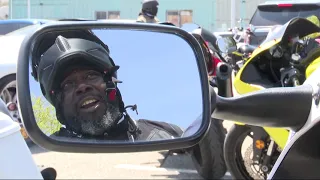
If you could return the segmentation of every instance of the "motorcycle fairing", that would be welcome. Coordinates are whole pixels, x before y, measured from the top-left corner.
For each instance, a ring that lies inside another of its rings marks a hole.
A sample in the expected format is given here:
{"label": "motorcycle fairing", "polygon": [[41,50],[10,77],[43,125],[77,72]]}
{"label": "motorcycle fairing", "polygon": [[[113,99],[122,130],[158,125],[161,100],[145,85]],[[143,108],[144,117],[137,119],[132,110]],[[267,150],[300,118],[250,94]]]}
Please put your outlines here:
{"label": "motorcycle fairing", "polygon": [[[288,140],[288,143],[278,158],[272,170],[269,175],[268,179],[320,179],[319,167],[320,165],[320,145],[319,141],[320,131],[320,107],[315,98],[314,100],[313,98],[308,119],[305,124],[300,130],[295,133],[293,137]],[[320,68],[317,68],[306,80],[303,85],[307,85],[312,86],[313,90],[313,95],[320,94]],[[301,102],[300,106],[304,106],[305,104]]]}
{"label": "motorcycle fairing", "polygon": [[255,81],[254,85],[249,83],[247,79],[248,78],[256,77],[256,75],[245,76],[246,74],[250,74],[254,73],[251,63],[261,54],[267,51],[272,47],[283,42],[287,41],[290,35],[299,35],[299,37],[304,37],[308,35],[316,32],[320,32],[320,28],[310,21],[304,18],[296,18],[292,19],[285,24],[279,28],[265,40],[263,44],[262,44],[252,53],[251,58],[249,58],[237,74],[234,81],[234,85],[236,90],[239,94],[243,94],[272,87],[272,85],[268,82],[261,82],[261,84],[255,83],[259,81]]}
{"label": "motorcycle fairing", "polygon": [[270,42],[271,41],[275,41],[273,40],[278,39],[281,41],[286,40],[284,41],[288,40],[291,35],[297,35],[301,38],[313,33],[320,32],[320,28],[312,22],[307,19],[303,18],[295,17],[297,18],[293,18],[285,24],[276,30],[268,37],[267,38],[260,46],[262,46],[266,43]]}
{"label": "motorcycle fairing", "polygon": [[274,175],[272,179],[320,179],[319,166],[320,168],[320,144],[317,140],[319,139],[320,135],[320,122],[317,122],[312,128],[301,135],[298,139],[294,140],[294,144],[293,144],[285,149],[290,148],[286,153],[285,157],[280,156],[278,160],[283,160]]}
{"label": "motorcycle fairing", "polygon": [[280,148],[282,150],[283,150],[288,140],[289,135],[289,131],[287,129],[279,128],[267,127],[263,127],[263,128],[269,135],[269,136],[273,138],[273,139]]}
{"label": "motorcycle fairing", "polygon": [[320,57],[319,57],[316,59],[311,63],[310,64],[307,68],[306,71],[305,76],[306,74],[306,78],[308,78],[320,65]]}

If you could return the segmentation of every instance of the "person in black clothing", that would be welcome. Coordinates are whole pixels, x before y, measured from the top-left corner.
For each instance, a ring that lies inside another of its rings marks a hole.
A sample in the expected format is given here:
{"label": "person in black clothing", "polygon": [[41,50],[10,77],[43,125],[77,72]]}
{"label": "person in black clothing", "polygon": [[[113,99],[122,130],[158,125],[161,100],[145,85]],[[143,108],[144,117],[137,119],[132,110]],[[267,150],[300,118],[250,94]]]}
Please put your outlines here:
{"label": "person in black clothing", "polygon": [[66,38],[60,35],[56,39],[53,45],[46,51],[42,55],[37,70],[38,77],[42,92],[46,99],[55,107],[57,119],[64,126],[58,131],[51,136],[66,137],[72,137],[107,140],[122,140],[129,141],[171,139],[177,137],[181,137],[183,132],[178,126],[168,123],[141,119],[136,121],[129,116],[126,110],[129,107],[135,110],[137,106],[131,106],[125,107],[121,94],[117,86],[121,81],[117,80],[117,71],[120,67],[115,65],[112,59],[109,55],[109,50],[104,47],[100,44],[86,39],[76,38]]}

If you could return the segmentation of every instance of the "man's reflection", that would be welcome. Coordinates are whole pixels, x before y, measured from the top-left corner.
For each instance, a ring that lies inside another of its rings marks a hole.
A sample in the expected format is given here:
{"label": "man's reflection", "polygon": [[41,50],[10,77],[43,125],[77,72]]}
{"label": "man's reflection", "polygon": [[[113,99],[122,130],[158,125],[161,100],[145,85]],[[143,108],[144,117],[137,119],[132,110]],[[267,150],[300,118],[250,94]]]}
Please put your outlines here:
{"label": "man's reflection", "polygon": [[55,106],[58,120],[64,125],[58,132],[54,133],[55,136],[118,140],[149,140],[170,139],[182,136],[182,130],[177,126],[163,122],[144,120],[133,121],[127,113],[119,90],[117,86],[119,82],[116,78],[116,72],[120,66],[115,66],[113,60],[109,55],[109,51],[105,49],[99,44],[95,42],[83,39],[75,38],[69,39],[59,36],[51,47],[42,55],[39,66],[39,79],[42,91],[49,102]]}

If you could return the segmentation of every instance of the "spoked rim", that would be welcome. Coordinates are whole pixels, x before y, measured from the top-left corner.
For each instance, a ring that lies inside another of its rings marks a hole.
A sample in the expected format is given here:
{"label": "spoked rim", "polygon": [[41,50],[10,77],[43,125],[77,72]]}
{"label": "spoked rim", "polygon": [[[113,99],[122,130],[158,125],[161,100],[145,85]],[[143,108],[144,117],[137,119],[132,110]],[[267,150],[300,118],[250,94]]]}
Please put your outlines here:
{"label": "spoked rim", "polygon": [[[7,84],[2,90],[0,94],[0,98],[4,101],[5,104],[11,103],[15,103],[17,107],[18,107],[18,103],[16,87],[16,80],[14,80]],[[21,123],[21,118],[18,109],[19,108],[15,109],[17,110],[9,111],[11,116],[15,122]]]}

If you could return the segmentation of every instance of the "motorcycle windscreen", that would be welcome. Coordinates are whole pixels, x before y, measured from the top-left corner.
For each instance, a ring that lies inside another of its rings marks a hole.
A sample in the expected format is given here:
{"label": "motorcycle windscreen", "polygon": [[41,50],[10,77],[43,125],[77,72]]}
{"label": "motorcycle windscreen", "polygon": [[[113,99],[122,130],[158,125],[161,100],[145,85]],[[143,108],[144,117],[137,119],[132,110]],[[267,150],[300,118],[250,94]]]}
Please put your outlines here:
{"label": "motorcycle windscreen", "polygon": [[262,45],[268,42],[276,40],[283,41],[287,40],[290,36],[294,36],[297,35],[301,38],[313,33],[318,32],[320,32],[320,28],[317,26],[312,22],[307,19],[303,18],[293,18],[285,24],[278,28],[275,28],[274,31],[271,31],[270,34],[261,45]]}

